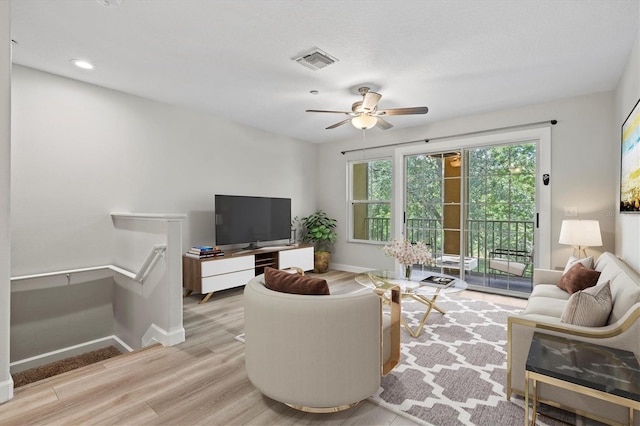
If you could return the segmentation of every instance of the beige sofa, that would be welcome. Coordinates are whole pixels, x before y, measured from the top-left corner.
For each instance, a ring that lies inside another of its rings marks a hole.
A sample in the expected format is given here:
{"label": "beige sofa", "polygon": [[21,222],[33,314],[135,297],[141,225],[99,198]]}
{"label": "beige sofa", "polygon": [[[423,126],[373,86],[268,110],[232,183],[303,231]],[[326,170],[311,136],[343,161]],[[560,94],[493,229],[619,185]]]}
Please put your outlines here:
{"label": "beige sofa", "polygon": [[245,340],[245,366],[250,381],[264,395],[300,410],[314,412],[333,412],[349,408],[375,393],[380,385],[381,375],[385,374],[397,364],[400,356],[400,291],[398,287],[380,290],[387,293],[391,291],[392,302],[391,315],[383,314],[383,299],[374,290],[363,287],[360,291],[319,295],[290,294],[266,288],[263,273],[249,281],[244,290]]}
{"label": "beige sofa", "polygon": [[[589,342],[634,352],[635,356],[640,358],[640,275],[625,263],[610,253],[604,252],[596,262],[593,268],[601,272],[596,285],[610,284],[613,306],[607,324],[602,327],[587,327],[562,323],[560,319],[564,308],[570,295],[556,286],[563,272],[559,271],[536,269],[534,275],[534,288],[523,314],[510,316],[508,320],[507,367],[507,398],[510,399],[512,393],[524,395],[525,381],[524,377],[526,360],[534,331],[563,336],[571,339]],[[623,424],[628,423],[629,413],[627,409],[596,399],[542,384],[538,384],[538,392],[541,401],[597,419],[617,422]],[[640,425],[640,416],[635,416],[634,425]]]}

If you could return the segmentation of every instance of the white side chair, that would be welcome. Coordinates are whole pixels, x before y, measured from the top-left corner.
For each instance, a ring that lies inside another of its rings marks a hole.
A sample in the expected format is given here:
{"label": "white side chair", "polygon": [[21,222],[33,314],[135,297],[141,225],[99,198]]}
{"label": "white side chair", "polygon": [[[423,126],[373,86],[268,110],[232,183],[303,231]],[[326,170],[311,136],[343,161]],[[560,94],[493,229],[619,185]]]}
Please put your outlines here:
{"label": "white side chair", "polygon": [[382,298],[373,292],[365,290],[347,294],[323,295],[300,295],[272,291],[264,286],[264,275],[258,275],[247,284],[244,291],[245,321],[246,370],[250,380],[259,391],[268,397],[300,410],[312,412],[334,412],[350,408],[375,393],[379,389],[381,376],[388,373],[399,361],[400,351],[400,292],[398,287],[379,291],[392,291],[391,315],[383,315]]}

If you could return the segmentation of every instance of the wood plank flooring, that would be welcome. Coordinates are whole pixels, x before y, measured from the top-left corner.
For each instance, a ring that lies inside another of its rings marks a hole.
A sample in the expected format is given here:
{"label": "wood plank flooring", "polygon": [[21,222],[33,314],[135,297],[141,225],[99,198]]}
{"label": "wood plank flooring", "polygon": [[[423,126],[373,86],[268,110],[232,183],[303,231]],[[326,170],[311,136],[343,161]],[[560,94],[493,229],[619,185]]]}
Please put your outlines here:
{"label": "wood plank flooring", "polygon": [[[289,425],[293,424],[374,425],[416,425],[413,421],[381,407],[369,401],[364,401],[354,408],[339,413],[327,414],[302,413],[261,395],[248,380],[244,367],[244,345],[234,338],[243,332],[243,316],[242,287],[217,293],[205,304],[198,304],[201,295],[193,295],[184,299],[184,325],[186,332],[186,342],[172,347],[153,346],[137,352],[120,356],[16,389],[12,400],[0,405],[0,425],[25,424],[86,424],[141,425],[148,424],[187,425],[203,424],[212,425]],[[353,281],[353,274],[339,271],[332,271],[322,275],[330,284],[332,294],[362,288]],[[521,305],[527,301],[465,291],[462,296],[488,298],[507,304]]]}

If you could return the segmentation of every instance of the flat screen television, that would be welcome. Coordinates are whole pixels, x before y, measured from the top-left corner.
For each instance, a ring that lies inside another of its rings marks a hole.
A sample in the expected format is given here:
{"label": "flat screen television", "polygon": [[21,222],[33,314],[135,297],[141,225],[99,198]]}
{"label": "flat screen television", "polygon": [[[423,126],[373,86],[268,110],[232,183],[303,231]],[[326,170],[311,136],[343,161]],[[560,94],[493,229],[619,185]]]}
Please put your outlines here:
{"label": "flat screen television", "polygon": [[291,198],[280,198],[230,195],[214,195],[216,245],[250,244],[245,249],[257,248],[259,242],[264,242],[289,239],[291,234]]}

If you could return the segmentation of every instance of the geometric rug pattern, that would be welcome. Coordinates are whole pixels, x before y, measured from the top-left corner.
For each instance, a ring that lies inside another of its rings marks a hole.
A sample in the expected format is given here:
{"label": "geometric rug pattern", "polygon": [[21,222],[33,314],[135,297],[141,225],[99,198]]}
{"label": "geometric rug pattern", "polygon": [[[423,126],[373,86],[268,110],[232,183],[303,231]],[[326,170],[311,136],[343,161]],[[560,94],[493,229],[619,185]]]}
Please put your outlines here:
{"label": "geometric rug pattern", "polygon": [[[505,392],[506,376],[506,335],[508,314],[519,313],[521,309],[489,302],[456,297],[439,296],[438,305],[446,311],[446,316],[433,310],[420,336],[414,339],[403,328],[401,335],[401,360],[391,373],[382,378],[381,387],[370,399],[381,405],[429,424],[441,426],[484,425],[520,425],[524,423],[523,399],[512,396],[512,401],[507,401]],[[402,299],[402,315],[411,326],[416,327],[425,310],[425,306],[409,299]],[[575,418],[571,415],[564,422],[545,417],[539,418],[538,425],[556,425],[575,424]]]}

